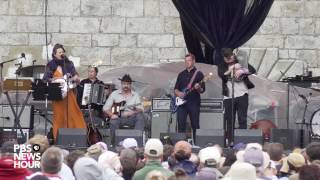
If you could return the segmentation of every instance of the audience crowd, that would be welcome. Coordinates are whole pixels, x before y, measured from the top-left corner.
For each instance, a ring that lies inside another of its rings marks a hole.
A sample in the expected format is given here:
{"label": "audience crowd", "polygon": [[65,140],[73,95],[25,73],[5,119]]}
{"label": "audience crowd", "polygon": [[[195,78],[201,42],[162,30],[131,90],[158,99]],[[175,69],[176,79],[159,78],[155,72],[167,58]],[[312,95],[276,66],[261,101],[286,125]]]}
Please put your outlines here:
{"label": "audience crowd", "polygon": [[66,150],[54,146],[50,146],[47,137],[40,135],[35,135],[25,144],[39,144],[41,156],[40,168],[27,169],[25,168],[13,168],[15,150],[13,145],[18,143],[11,141],[7,141],[1,145],[0,172],[0,180],[114,180],[221,180],[320,180],[320,143],[313,142],[303,149],[297,148],[290,150],[285,150],[283,144],[277,143],[266,143],[263,145],[256,143],[245,144],[241,143],[237,144],[232,148],[223,149],[218,145],[209,146],[201,149],[197,152],[194,152],[191,144],[186,141],[179,141],[173,145],[168,144],[164,144],[158,139],[149,139],[143,147],[138,147],[137,141],[132,138],[125,139],[114,151],[110,151],[104,142],[99,142],[83,150]]}

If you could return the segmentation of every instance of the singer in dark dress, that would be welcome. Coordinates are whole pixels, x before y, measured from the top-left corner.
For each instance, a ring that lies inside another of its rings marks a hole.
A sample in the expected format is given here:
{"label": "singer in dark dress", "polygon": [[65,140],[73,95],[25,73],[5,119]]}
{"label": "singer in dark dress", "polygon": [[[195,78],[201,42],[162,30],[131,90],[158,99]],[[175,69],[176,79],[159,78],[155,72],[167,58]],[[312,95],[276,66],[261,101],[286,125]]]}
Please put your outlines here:
{"label": "singer in dark dress", "polygon": [[248,100],[248,89],[254,88],[254,84],[250,80],[248,77],[250,75],[256,73],[255,68],[248,64],[248,68],[242,67],[239,63],[237,58],[232,49],[226,47],[223,51],[224,62],[218,66],[218,74],[222,81],[222,93],[224,97],[224,128],[226,132],[226,138],[230,140],[232,131],[232,124],[234,128],[235,121],[232,122],[232,74],[234,79],[234,120],[237,112],[239,127],[241,129],[247,129],[247,122]]}
{"label": "singer in dark dress", "polygon": [[[53,119],[53,126],[52,124],[54,140],[56,139],[58,130],[60,128],[87,128],[81,111],[77,103],[77,100],[73,89],[69,89],[66,96],[62,100],[52,101]],[[62,44],[56,44],[53,49],[52,56],[53,59],[47,64],[46,71],[44,75],[43,79],[48,82],[54,82],[59,79],[64,79],[64,75],[68,75],[71,81],[79,82],[79,77],[76,71],[72,61],[69,60],[65,55],[65,50]]]}

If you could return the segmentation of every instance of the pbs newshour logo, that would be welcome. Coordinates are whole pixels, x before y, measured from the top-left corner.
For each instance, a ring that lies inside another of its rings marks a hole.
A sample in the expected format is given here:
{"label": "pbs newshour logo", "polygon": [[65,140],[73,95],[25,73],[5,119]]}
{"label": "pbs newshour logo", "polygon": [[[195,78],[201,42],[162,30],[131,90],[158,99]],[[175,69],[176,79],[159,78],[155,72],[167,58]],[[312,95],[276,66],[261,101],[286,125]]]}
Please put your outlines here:
{"label": "pbs newshour logo", "polygon": [[41,155],[39,151],[40,151],[40,145],[36,144],[32,145],[28,144],[15,144],[14,147],[14,168],[40,168],[40,165]]}

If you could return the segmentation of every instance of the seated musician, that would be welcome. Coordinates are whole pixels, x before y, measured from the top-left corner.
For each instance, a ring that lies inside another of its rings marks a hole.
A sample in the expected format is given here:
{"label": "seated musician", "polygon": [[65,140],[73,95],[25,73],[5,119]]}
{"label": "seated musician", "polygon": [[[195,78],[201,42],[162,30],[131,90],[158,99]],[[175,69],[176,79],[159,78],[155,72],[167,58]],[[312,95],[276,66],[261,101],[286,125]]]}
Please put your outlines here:
{"label": "seated musician", "polygon": [[[104,84],[104,82],[99,80],[97,77],[98,72],[98,68],[95,66],[89,66],[88,69],[88,78],[81,80],[80,84],[77,89],[77,99],[78,103],[81,108],[82,109],[86,109],[88,108],[87,105],[82,105],[83,93],[85,84]],[[93,111],[93,115],[102,117],[103,116],[102,109],[102,105],[95,104],[91,104],[91,108]]]}
{"label": "seated musician", "polygon": [[[116,143],[115,142],[115,130],[119,128],[120,126],[127,125],[135,128],[133,129],[144,130],[144,123],[143,108],[139,94],[132,90],[132,80],[129,74],[125,74],[121,79],[121,89],[115,91],[111,93],[103,107],[103,111],[110,117],[110,129],[112,144]],[[124,108],[124,110],[117,114],[111,110],[116,109],[115,107],[116,104],[121,102],[126,101]]]}

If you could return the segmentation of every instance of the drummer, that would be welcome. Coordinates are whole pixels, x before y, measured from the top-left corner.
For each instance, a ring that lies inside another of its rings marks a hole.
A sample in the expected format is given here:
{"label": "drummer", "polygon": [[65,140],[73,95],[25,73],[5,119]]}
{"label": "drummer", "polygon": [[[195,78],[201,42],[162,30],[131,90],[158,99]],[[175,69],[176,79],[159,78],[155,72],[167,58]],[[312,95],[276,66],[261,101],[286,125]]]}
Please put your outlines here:
{"label": "drummer", "polygon": [[[91,88],[93,84],[100,84],[104,85],[104,82],[98,79],[97,76],[98,72],[98,68],[95,66],[89,66],[88,69],[88,78],[84,79],[80,82],[80,84],[77,89],[78,94],[77,95],[77,99],[79,106],[82,109],[87,109],[88,107],[87,105],[83,105],[81,104],[83,96],[83,92],[85,84],[91,84]],[[102,109],[103,105],[91,104],[91,109],[94,110],[93,113],[94,116],[103,117]]]}

